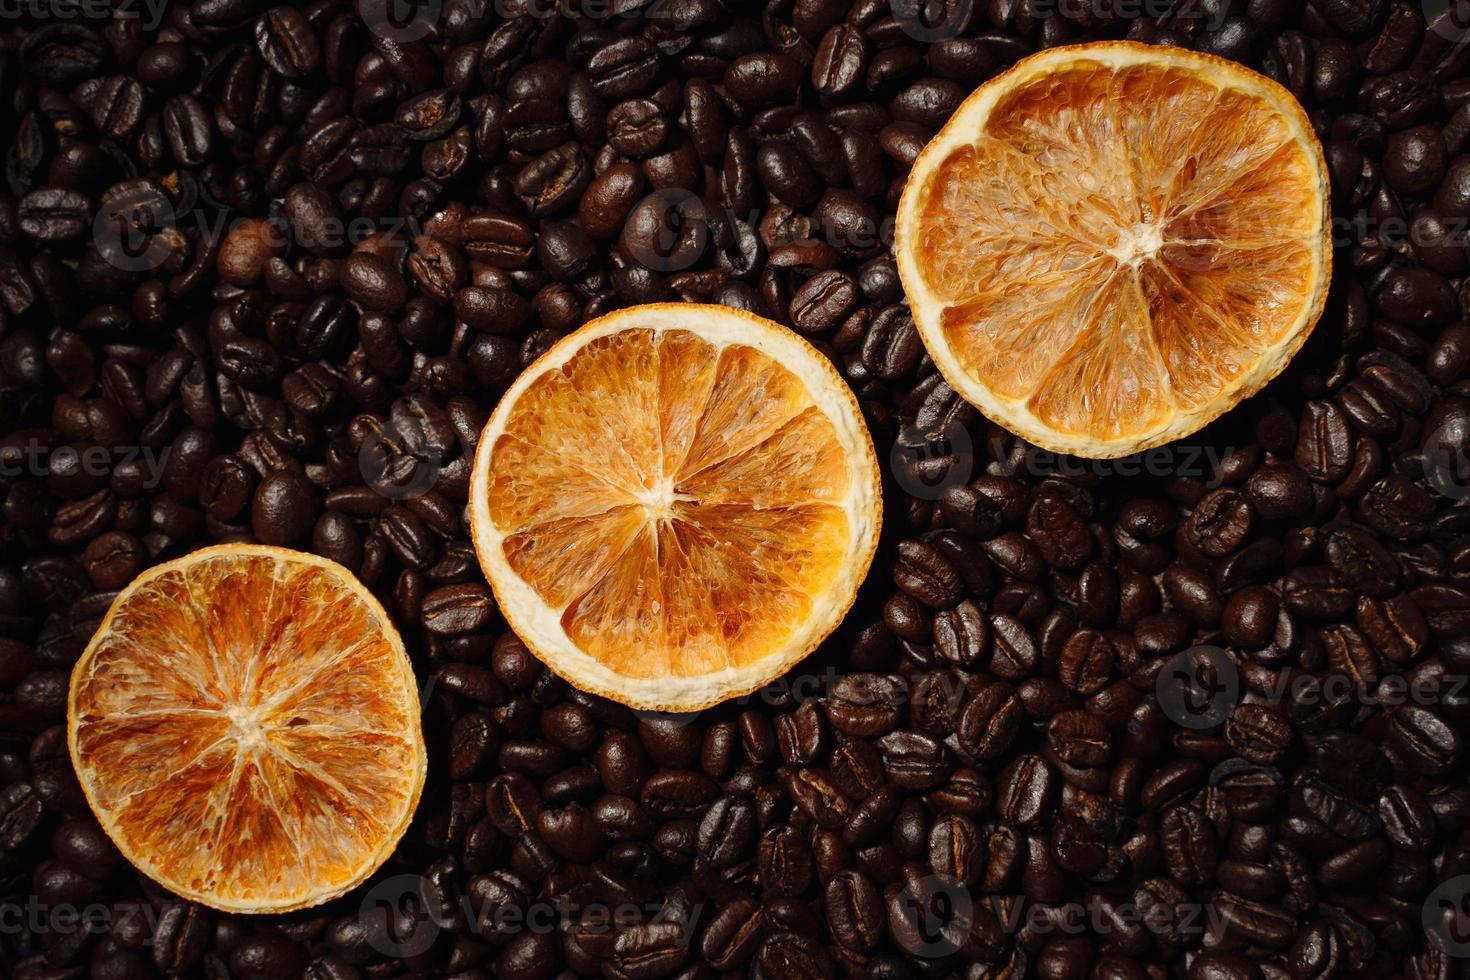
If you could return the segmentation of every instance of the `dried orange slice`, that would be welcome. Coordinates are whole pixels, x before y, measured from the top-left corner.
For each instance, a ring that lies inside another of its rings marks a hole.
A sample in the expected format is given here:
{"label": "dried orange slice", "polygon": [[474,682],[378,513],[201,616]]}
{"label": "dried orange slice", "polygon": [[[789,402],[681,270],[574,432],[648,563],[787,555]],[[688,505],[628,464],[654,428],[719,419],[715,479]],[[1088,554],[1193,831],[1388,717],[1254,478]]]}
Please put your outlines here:
{"label": "dried orange slice", "polygon": [[234,544],[203,549],[146,571],[120,593],[72,672],[67,730],[71,757],[87,799],[105,831],[137,868],[179,895],[228,912],[275,912],[311,906],[342,894],[365,879],[386,860],[410,821],[424,783],[426,762],[414,676],[401,640],[380,604],[346,569],[324,558],[274,547]]}
{"label": "dried orange slice", "polygon": [[731,308],[690,304],[656,304],[623,310],[598,318],[557,343],[512,385],[486,424],[477,451],[469,498],[474,542],[483,569],[512,628],[545,663],[573,684],[637,708],[689,711],[750,691],[795,664],[831,632],[850,606],[876,547],[881,506],[876,456],[855,399],[830,363],[801,338],[777,324]]}
{"label": "dried orange slice", "polygon": [[914,318],[932,358],[950,385],[994,420],[1043,448],[1090,457],[1115,457],[1152,447],[1197,430],[1275,377],[1302,344],[1323,309],[1332,266],[1327,172],[1319,143],[1301,106],[1277,83],[1231,62],[1186,50],[1123,41],[1047,49],[977,88],[915,161],[895,221],[895,255]]}

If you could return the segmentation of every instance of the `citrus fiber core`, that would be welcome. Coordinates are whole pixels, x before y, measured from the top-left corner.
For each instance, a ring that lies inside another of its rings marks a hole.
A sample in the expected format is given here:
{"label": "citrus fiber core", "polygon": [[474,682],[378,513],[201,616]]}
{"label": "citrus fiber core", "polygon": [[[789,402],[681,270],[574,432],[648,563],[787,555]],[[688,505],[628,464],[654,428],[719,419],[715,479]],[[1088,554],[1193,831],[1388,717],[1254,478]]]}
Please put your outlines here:
{"label": "citrus fiber core", "polygon": [[953,389],[995,421],[1044,449],[1090,457],[1113,458],[1157,446],[1201,428],[1276,376],[1301,346],[1324,306],[1332,267],[1327,166],[1304,110],[1282,86],[1232,62],[1195,52],[1122,41],[1045,50],[1021,61],[971,94],[914,162],[895,223],[895,257],[916,325],[935,364]]}
{"label": "citrus fiber core", "polygon": [[506,392],[480,437],[471,482],[471,518],[477,555],[507,620],[530,649],[569,682],[641,709],[692,710],[755,689],[795,663],[830,633],[850,606],[877,544],[881,502],[876,458],[855,398],[832,366],[805,341],[777,324],[728,307],[659,303],[611,313],[570,334],[539,359]]}

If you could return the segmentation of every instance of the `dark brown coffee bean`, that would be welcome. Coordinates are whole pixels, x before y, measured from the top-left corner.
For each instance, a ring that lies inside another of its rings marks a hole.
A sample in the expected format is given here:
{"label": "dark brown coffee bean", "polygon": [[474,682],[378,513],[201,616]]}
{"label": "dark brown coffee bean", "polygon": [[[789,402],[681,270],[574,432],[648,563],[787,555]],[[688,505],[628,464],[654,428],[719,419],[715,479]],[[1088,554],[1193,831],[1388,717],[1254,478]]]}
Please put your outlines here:
{"label": "dark brown coffee bean", "polygon": [[1390,720],[1389,735],[1409,765],[1418,771],[1430,775],[1442,773],[1460,759],[1460,736],[1436,714],[1427,708],[1419,705],[1405,704],[1395,710]]}
{"label": "dark brown coffee bean", "polygon": [[310,531],[316,519],[318,506],[316,489],[303,474],[290,470],[277,470],[268,475],[255,489],[252,507],[252,527],[257,538],[265,544],[286,545],[297,541]]}
{"label": "dark brown coffee bean", "polygon": [[1084,695],[1095,693],[1108,683],[1116,657],[1116,650],[1111,640],[1100,632],[1084,629],[1073,634],[1062,648],[1058,670],[1059,679],[1070,689]]}
{"label": "dark brown coffee bean", "polygon": [[1339,409],[1331,402],[1311,402],[1304,408],[1295,455],[1296,464],[1314,481],[1331,484],[1340,481],[1350,468],[1352,451],[1351,436],[1346,420]]}
{"label": "dark brown coffee bean", "polygon": [[984,839],[972,821],[960,814],[949,814],[938,819],[930,832],[928,846],[929,866],[935,874],[968,886],[979,882],[985,863]]}
{"label": "dark brown coffee bean", "polygon": [[740,898],[723,906],[711,919],[701,938],[700,953],[715,969],[726,971],[739,968],[749,961],[760,947],[769,932],[770,923],[759,903],[751,898]]}
{"label": "dark brown coffee bean", "polygon": [[965,599],[953,609],[941,612],[934,617],[933,631],[935,648],[945,660],[957,667],[968,668],[979,664],[987,646],[988,640],[988,626],[983,611],[971,600]]}
{"label": "dark brown coffee bean", "polygon": [[868,674],[853,674],[839,680],[829,696],[826,707],[828,720],[836,730],[844,734],[858,736],[873,736],[889,731],[897,724],[901,707],[905,700],[902,691],[894,679]]}
{"label": "dark brown coffee bean", "polygon": [[849,870],[838,873],[825,885],[825,901],[827,920],[834,939],[847,949],[857,951],[870,950],[880,942],[886,931],[886,916],[881,892],[876,884],[859,872]]}
{"label": "dark brown coffee bean", "polygon": [[980,689],[965,705],[960,716],[957,733],[961,746],[977,760],[994,761],[1003,758],[1019,732],[1023,711],[1020,703],[1010,685],[995,683]]}
{"label": "dark brown coffee bean", "polygon": [[1111,735],[1103,721],[1086,711],[1066,710],[1052,715],[1047,726],[1047,742],[1050,752],[1065,765],[1077,769],[1099,768],[1107,765],[1111,754]]}
{"label": "dark brown coffee bean", "polygon": [[805,837],[789,824],[782,824],[767,830],[761,837],[758,854],[758,863],[762,888],[770,895],[793,896],[801,894],[810,882],[813,869],[812,855]]}
{"label": "dark brown coffee bean", "polygon": [[791,58],[779,53],[758,53],[744,56],[735,60],[726,71],[723,81],[731,96],[744,105],[757,107],[782,103],[795,93],[801,81],[802,71],[800,64]]}
{"label": "dark brown coffee bean", "polygon": [[259,17],[255,26],[256,45],[262,56],[273,71],[288,79],[303,79],[317,69],[321,56],[320,44],[309,21],[295,8],[278,6]]}
{"label": "dark brown coffee bean", "polygon": [[1040,818],[1050,804],[1054,786],[1054,777],[1051,769],[1044,759],[1037,755],[1027,754],[1016,757],[1001,774],[997,789],[997,809],[1003,819],[1020,826],[1027,826]]}

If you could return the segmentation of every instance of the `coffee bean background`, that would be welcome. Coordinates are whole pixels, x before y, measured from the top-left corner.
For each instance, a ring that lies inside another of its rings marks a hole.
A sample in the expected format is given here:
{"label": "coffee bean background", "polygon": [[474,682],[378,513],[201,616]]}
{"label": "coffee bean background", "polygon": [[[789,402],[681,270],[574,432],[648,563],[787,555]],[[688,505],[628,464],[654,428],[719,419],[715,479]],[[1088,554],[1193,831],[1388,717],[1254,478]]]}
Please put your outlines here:
{"label": "coffee bean background", "polygon": [[[269,6],[268,0],[6,8],[0,27],[0,770],[0,972],[20,978],[706,977],[1377,978],[1465,976],[1470,944],[1470,787],[1465,783],[1470,687],[1470,51],[1461,4],[1380,0],[991,0],[949,5],[898,0],[438,1],[396,11],[386,0]],[[1068,42],[1119,37],[1190,47],[1240,61],[1285,84],[1312,114],[1331,174],[1336,252],[1332,301],[1309,343],[1278,381],[1194,438],[1127,460],[1096,464],[1040,453],[982,419],[942,382],[920,344],[890,256],[891,217],[913,158],[968,92],[1030,51]],[[789,324],[830,356],[858,395],[887,470],[885,541],[849,621],[809,662],[757,694],[687,718],[639,714],[566,686],[507,631],[468,544],[463,508],[477,434],[501,392],[535,356],[590,317],[636,303],[685,300],[731,304]],[[431,775],[419,813],[394,857],[369,884],[321,908],[272,917],[225,916],[165,894],[124,863],[89,813],[65,751],[67,673],[120,587],[146,566],[214,541],[254,540],[327,554],[380,594],[406,639],[422,683]]]}

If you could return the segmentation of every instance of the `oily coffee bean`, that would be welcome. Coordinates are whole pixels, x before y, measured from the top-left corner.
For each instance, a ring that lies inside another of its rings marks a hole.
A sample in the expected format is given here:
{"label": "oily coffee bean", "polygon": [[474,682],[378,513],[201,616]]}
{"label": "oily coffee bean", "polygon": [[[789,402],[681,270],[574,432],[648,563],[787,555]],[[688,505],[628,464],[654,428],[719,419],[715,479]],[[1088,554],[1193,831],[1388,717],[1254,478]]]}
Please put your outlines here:
{"label": "oily coffee bean", "polygon": [[59,243],[78,238],[89,228],[92,203],[84,194],[65,188],[43,188],[26,195],[18,205],[19,227],[24,233],[40,242]]}
{"label": "oily coffee bean", "polygon": [[826,885],[825,898],[828,924],[834,939],[846,949],[858,951],[872,949],[883,937],[886,930],[886,919],[881,891],[875,883],[860,872],[849,870],[837,873]]}
{"label": "oily coffee bean", "polygon": [[716,969],[728,970],[740,967],[751,959],[762,944],[770,928],[770,923],[760,903],[751,898],[742,898],[725,905],[711,920],[702,937],[700,951],[705,960]]}

